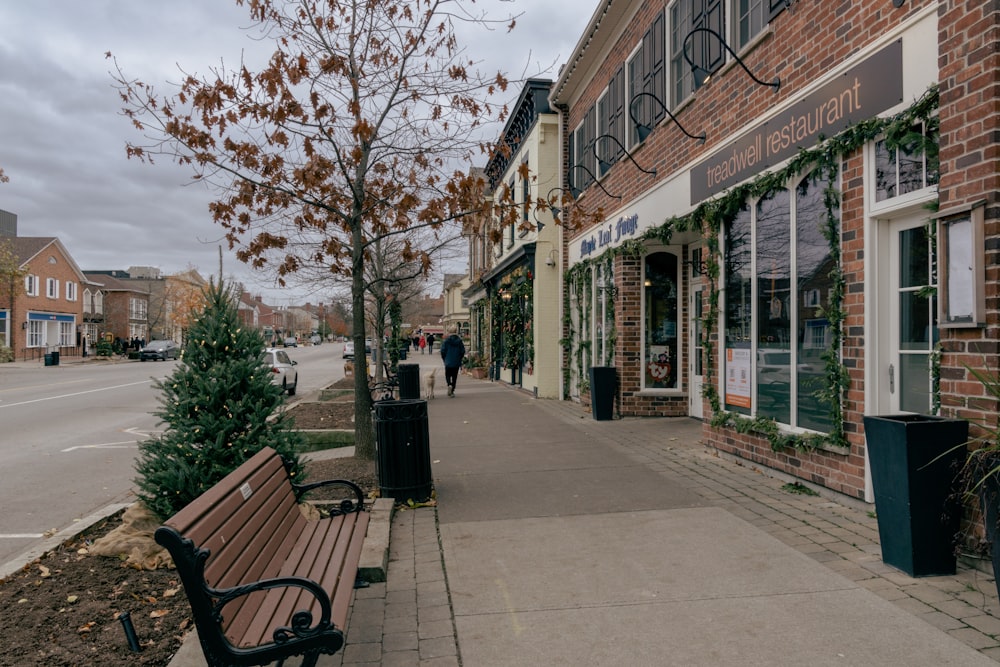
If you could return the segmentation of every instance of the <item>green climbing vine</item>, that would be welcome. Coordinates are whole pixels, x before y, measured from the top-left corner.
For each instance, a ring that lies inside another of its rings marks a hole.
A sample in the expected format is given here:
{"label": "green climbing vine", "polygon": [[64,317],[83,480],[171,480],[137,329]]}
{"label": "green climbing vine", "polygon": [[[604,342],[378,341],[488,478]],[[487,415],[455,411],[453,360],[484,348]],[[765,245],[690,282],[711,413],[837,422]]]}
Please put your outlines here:
{"label": "green climbing vine", "polygon": [[499,285],[497,298],[493,300],[493,326],[499,326],[503,334],[503,345],[501,350],[493,350],[504,368],[518,368],[533,365],[534,357],[534,349],[532,331],[533,283],[531,273],[524,267],[520,267],[503,277]]}
{"label": "green climbing vine", "polygon": [[[909,107],[895,116],[867,119],[830,138],[822,138],[814,148],[803,149],[781,169],[760,175],[751,181],[735,186],[718,198],[702,202],[690,213],[668,219],[661,225],[647,229],[639,236],[571,267],[566,273],[567,281],[576,285],[589,275],[590,267],[598,262],[611,262],[615,256],[641,256],[650,242],[668,245],[675,232],[697,231],[706,242],[705,271],[708,282],[708,305],[702,317],[702,341],[704,374],[703,395],[709,401],[713,414],[711,424],[716,427],[730,427],[740,433],[754,433],[766,438],[774,450],[793,449],[810,450],[822,447],[846,448],[848,444],[844,425],[843,404],[849,384],[849,376],[841,358],[845,312],[843,303],[845,286],[840,243],[840,194],[835,185],[843,157],[882,137],[889,148],[914,153],[923,152],[932,168],[938,162],[938,90],[935,84]],[[774,419],[762,417],[751,418],[724,410],[713,377],[719,314],[722,250],[719,239],[725,226],[733,221],[745,202],[758,199],[785,187],[792,178],[809,173],[825,175],[823,235],[829,245],[833,268],[829,276],[831,287],[828,303],[821,313],[830,323],[830,342],[822,357],[825,370],[825,386],[815,395],[830,406],[831,431],[826,434],[784,432]]]}

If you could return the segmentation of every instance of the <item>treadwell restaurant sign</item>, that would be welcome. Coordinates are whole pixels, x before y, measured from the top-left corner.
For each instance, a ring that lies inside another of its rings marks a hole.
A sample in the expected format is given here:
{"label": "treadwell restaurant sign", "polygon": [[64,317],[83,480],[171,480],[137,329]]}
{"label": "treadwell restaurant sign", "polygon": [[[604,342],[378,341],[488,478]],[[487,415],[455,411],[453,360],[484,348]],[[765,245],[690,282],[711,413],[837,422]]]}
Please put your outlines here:
{"label": "treadwell restaurant sign", "polygon": [[691,202],[695,204],[792,156],[801,149],[815,145],[821,137],[830,137],[863,120],[873,117],[903,101],[902,64],[902,41],[897,40],[798,102],[781,114],[758,126],[741,139],[728,145],[694,167],[690,172]]}

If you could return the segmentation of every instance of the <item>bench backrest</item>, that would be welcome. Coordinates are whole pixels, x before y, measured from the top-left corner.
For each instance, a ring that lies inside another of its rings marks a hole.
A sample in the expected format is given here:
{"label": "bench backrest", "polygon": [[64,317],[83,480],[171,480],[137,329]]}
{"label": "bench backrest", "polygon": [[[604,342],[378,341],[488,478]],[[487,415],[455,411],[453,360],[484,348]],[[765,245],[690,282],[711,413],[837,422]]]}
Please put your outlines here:
{"label": "bench backrest", "polygon": [[[211,552],[205,563],[204,581],[213,588],[224,588],[277,575],[266,570],[269,564],[283,561],[306,524],[306,519],[299,510],[294,493],[281,457],[272,448],[264,448],[164,523],[196,546]],[[224,617],[232,619],[238,611],[243,599],[226,606]],[[190,587],[185,583],[190,598]]]}

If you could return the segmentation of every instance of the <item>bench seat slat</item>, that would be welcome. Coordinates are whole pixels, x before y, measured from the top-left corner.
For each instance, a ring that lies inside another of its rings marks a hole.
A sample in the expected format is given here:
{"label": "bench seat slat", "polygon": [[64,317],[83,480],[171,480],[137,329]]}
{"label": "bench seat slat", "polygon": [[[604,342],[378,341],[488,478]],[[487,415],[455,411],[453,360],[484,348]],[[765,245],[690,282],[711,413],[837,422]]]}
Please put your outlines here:
{"label": "bench seat slat", "polygon": [[[352,593],[363,540],[367,529],[369,517],[368,513],[356,513],[312,522],[303,532],[277,576],[299,576],[313,580],[330,594],[333,610],[331,619],[335,626],[343,629],[346,619]],[[289,588],[268,591],[252,605],[247,604],[226,632],[232,643],[243,646],[251,646],[271,642],[274,628],[289,625],[293,614],[303,610],[311,611],[315,621],[319,619],[320,607],[310,594],[298,588]]]}

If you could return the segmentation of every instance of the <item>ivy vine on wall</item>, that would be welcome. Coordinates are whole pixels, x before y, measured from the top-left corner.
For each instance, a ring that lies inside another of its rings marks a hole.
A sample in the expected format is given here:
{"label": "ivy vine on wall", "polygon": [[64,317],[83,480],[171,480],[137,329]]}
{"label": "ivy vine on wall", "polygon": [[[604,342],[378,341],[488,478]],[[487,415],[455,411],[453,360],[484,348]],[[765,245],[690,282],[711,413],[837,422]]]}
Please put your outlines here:
{"label": "ivy vine on wall", "polygon": [[[840,193],[835,186],[843,157],[883,136],[889,149],[902,149],[909,153],[923,152],[930,162],[937,163],[938,89],[934,84],[907,109],[891,117],[867,119],[831,138],[821,138],[816,147],[801,150],[781,169],[759,175],[751,181],[734,187],[718,198],[703,202],[687,215],[673,217],[658,226],[647,229],[639,236],[571,267],[565,274],[568,285],[581,285],[591,266],[598,262],[609,262],[617,255],[641,257],[649,243],[669,245],[673,234],[680,231],[697,231],[706,242],[705,273],[708,280],[708,303],[702,322],[703,367],[705,371],[703,394],[709,401],[713,414],[711,424],[716,427],[730,427],[741,433],[754,433],[767,438],[773,450],[792,449],[810,450],[822,447],[846,448],[848,444],[844,427],[843,404],[849,384],[849,376],[841,358],[845,312],[843,306],[845,282],[843,273],[840,239]],[[825,385],[815,396],[830,406],[831,430],[828,434],[802,434],[783,431],[774,419],[761,417],[751,418],[724,410],[713,377],[718,320],[720,312],[721,231],[733,220],[745,202],[758,199],[785,187],[792,178],[812,172],[825,176],[823,234],[829,246],[833,268],[830,273],[831,291],[823,316],[830,322],[830,343],[822,356],[825,366]],[[922,126],[928,131],[916,132],[913,128]],[[575,339],[577,333],[570,331],[570,338]],[[572,349],[574,340],[566,344]],[[577,321],[584,322],[582,313]]]}
{"label": "ivy vine on wall", "polygon": [[534,351],[532,332],[533,282],[531,272],[522,266],[503,277],[499,285],[497,298],[493,300],[493,322],[502,332],[502,350],[494,350],[503,367],[511,369],[518,369],[525,365],[533,365]]}

